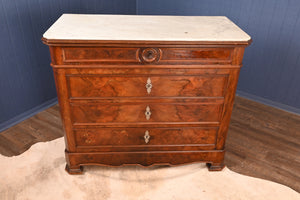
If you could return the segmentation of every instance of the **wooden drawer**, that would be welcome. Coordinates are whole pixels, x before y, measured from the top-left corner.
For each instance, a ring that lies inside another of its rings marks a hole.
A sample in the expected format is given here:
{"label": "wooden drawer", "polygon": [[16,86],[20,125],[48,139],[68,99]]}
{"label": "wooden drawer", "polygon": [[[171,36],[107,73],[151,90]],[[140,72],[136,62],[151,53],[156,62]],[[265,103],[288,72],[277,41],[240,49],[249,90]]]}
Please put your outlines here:
{"label": "wooden drawer", "polygon": [[143,76],[125,75],[121,76],[111,75],[113,76],[89,75],[69,75],[67,76],[69,91],[69,98],[86,98],[109,97],[182,97],[223,97],[227,81],[227,75],[203,75],[191,76],[193,75],[185,76],[159,76],[155,75]]}
{"label": "wooden drawer", "polygon": [[207,144],[215,145],[216,137],[218,128],[201,128],[197,127],[175,128],[153,128],[145,127],[143,128],[110,128],[88,129],[75,129],[74,131],[76,144],[78,147],[83,146],[129,146],[141,145],[154,146],[168,145],[169,146]]}
{"label": "wooden drawer", "polygon": [[178,64],[208,64],[206,63],[214,64],[212,63],[230,64],[232,61],[232,54],[233,48],[226,47],[206,48],[183,48],[149,47],[78,47],[63,47],[62,50],[63,59],[63,63],[67,64],[78,63],[100,63],[107,64],[105,63],[118,64]]}
{"label": "wooden drawer", "polygon": [[73,123],[76,125],[89,124],[93,125],[99,123],[127,123],[170,122],[219,122],[222,108],[223,104],[219,103],[207,103],[203,104],[195,103],[147,103],[149,104],[141,103],[103,103],[99,104],[93,103],[71,103],[71,111]]}

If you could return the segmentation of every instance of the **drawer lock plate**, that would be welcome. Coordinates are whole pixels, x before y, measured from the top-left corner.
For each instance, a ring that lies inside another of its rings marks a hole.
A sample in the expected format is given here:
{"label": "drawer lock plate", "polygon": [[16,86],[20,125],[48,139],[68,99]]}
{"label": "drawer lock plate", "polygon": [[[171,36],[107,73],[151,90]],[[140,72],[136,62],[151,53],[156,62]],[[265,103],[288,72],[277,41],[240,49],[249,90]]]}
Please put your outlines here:
{"label": "drawer lock plate", "polygon": [[150,108],[148,105],[146,108],[145,115],[147,120],[149,120],[151,116],[151,113]]}
{"label": "drawer lock plate", "polygon": [[150,139],[150,135],[148,130],[146,130],[145,133],[144,137],[145,143],[148,143]]}
{"label": "drawer lock plate", "polygon": [[149,79],[148,77],[146,85],[147,93],[150,94],[151,93],[152,85],[150,77]]}

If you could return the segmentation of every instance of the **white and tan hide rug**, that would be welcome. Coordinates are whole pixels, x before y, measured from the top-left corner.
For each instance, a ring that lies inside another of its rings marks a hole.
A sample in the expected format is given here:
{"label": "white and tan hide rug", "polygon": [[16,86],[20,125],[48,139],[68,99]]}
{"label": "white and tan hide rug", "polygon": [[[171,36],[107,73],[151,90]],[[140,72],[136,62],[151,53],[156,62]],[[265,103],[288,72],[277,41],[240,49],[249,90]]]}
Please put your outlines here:
{"label": "white and tan hide rug", "polygon": [[50,142],[34,144],[28,151],[18,156],[12,157],[0,156],[0,200],[20,199],[57,200],[65,199],[76,200],[94,199],[99,200],[103,199],[140,200],[152,199],[165,200],[171,199],[198,200],[204,199],[207,200],[260,200],[300,200],[300,194],[286,186],[265,180],[249,177],[233,172],[226,168],[221,172],[209,172],[204,164],[192,164],[174,167],[155,167],[145,168],[137,166],[117,167],[86,166],[84,175],[70,175],[65,172],[64,145],[63,137]]}

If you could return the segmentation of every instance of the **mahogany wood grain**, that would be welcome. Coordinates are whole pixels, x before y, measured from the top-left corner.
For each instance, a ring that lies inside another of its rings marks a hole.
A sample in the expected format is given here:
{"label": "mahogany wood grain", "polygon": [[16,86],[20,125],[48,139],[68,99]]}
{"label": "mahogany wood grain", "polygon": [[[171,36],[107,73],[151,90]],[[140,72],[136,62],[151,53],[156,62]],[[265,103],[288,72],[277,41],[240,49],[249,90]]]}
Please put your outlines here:
{"label": "mahogany wood grain", "polygon": [[84,63],[111,64],[115,63],[126,64],[145,64],[154,62],[157,64],[202,64],[215,63],[230,64],[232,59],[232,54],[233,48],[219,48],[221,47],[212,48],[163,48],[165,47],[152,49],[154,48],[126,47],[64,47],[60,50],[62,51],[63,64],[80,63]]}
{"label": "mahogany wood grain", "polygon": [[82,173],[82,165],[103,165],[116,166],[138,164],[144,166],[150,166],[159,164],[162,165],[176,165],[195,162],[206,162],[211,164],[212,168],[208,168],[213,171],[218,171],[224,168],[224,164],[222,164],[225,151],[218,150],[220,151],[214,151],[163,151],[141,152],[98,152],[80,153],[76,153],[66,152],[67,161],[68,165],[67,164],[66,170],[71,174],[78,174]]}
{"label": "mahogany wood grain", "polygon": [[184,62],[187,64],[191,64],[195,62],[201,62],[205,61],[205,64],[207,64],[215,62],[230,63],[232,58],[231,53],[233,49],[234,48],[222,48],[218,47],[216,48],[162,48],[162,52],[161,61],[177,61],[176,64],[179,64],[180,62]]}
{"label": "mahogany wood grain", "polygon": [[109,62],[124,62],[122,63],[131,62],[137,62],[138,60],[138,48],[126,48],[125,50],[122,48],[110,48],[112,47],[98,48],[92,47],[86,48],[66,47],[62,49],[63,55],[63,62],[67,63],[82,62],[91,62],[89,63],[96,62],[104,63]]}
{"label": "mahogany wood grain", "polygon": [[67,85],[66,80],[65,71],[61,69],[54,69],[54,76],[56,85],[58,100],[60,106],[60,110],[62,118],[63,126],[65,134],[64,136],[66,143],[66,149],[70,151],[75,151],[75,140],[73,136],[72,135],[72,124],[70,110],[70,104],[65,100],[69,98],[68,96]]}
{"label": "mahogany wood grain", "polygon": [[[111,103],[106,104],[104,103],[100,104],[90,103],[81,104],[75,103],[71,103],[71,112],[73,124],[78,125],[82,123],[96,124],[99,123],[126,123],[141,122],[145,123],[150,122],[220,122],[220,113],[222,109],[222,104],[209,103],[207,104],[199,104],[191,103],[187,104],[177,103],[170,103],[166,104],[156,103],[148,103],[150,104],[138,103],[133,102],[131,103],[121,103],[123,104]],[[149,106],[149,119],[146,118],[146,110]]]}
{"label": "mahogany wood grain", "polygon": [[[67,144],[66,155],[67,165],[66,169],[70,174],[81,173],[82,165],[93,164],[117,165],[128,164],[138,164],[146,166],[157,164],[180,164],[199,161],[208,163],[209,171],[222,170],[224,157],[224,147],[231,114],[238,76],[242,61],[244,49],[251,41],[241,42],[188,42],[118,41],[60,41],[43,39],[44,43],[49,45],[52,60],[51,64],[55,72],[56,82]],[[153,135],[152,146],[142,144],[144,127],[151,128]],[[207,127],[216,132],[208,136],[204,131],[190,131]],[[83,134],[78,134],[79,129],[84,131],[94,129],[94,131],[83,138]],[[149,77],[151,81],[152,87],[150,92],[145,88]],[[178,132],[174,131],[175,127],[186,130]],[[147,120],[147,106],[151,114]],[[174,129],[170,133],[161,130]],[[83,144],[89,142],[92,146],[87,145]],[[159,143],[155,138],[161,138]],[[189,144],[192,140],[196,143]],[[128,130],[123,132],[118,130]]]}
{"label": "mahogany wood grain", "polygon": [[[77,147],[82,146],[90,146],[88,147],[97,146],[99,147],[104,146],[112,146],[110,147],[126,146],[130,147],[131,146],[143,145],[149,147],[166,145],[170,146],[183,145],[189,145],[206,144],[215,145],[216,139],[217,128],[210,128],[188,127],[184,128],[180,127],[166,128],[157,128],[146,127],[142,128],[114,128],[82,129],[78,129],[74,130],[75,138]],[[150,137],[148,142],[146,142],[144,137],[147,130]]]}
{"label": "mahogany wood grain", "polygon": [[118,145],[88,146],[77,146],[77,148],[75,152],[87,153],[92,152],[143,152],[164,151],[166,152],[171,151],[183,151],[181,152],[190,151],[205,151],[209,150],[214,151],[215,149],[215,144],[209,144],[200,143],[196,144],[184,144],[172,145],[168,144],[160,145],[146,145],[142,144],[136,145]]}
{"label": "mahogany wood grain", "polygon": [[166,75],[175,76],[195,76],[197,75],[201,77],[206,76],[224,76],[229,75],[231,69],[240,68],[240,65],[191,65],[187,66],[183,65],[170,65],[166,66],[162,65],[157,68],[158,65],[147,65],[143,66],[137,65],[68,65],[69,67],[65,65],[54,65],[53,68],[60,69],[64,69],[66,73],[66,76],[85,76],[92,75],[96,76],[100,75],[105,76],[125,76],[129,74],[139,76],[139,75],[144,76],[148,75],[159,76],[168,76]]}
{"label": "mahogany wood grain", "polygon": [[235,69],[237,70],[232,70],[230,74],[228,84],[226,93],[224,106],[222,110],[222,119],[217,139],[217,149],[224,149],[226,139],[229,126],[232,109],[234,101],[235,93],[237,85],[239,72],[239,69]]}
{"label": "mahogany wood grain", "polygon": [[[227,75],[217,75],[173,76],[168,75],[162,76],[157,76],[149,74],[144,76],[136,75],[121,75],[106,76],[94,74],[86,75],[76,75],[74,74],[67,77],[68,81],[69,93],[70,98],[91,97],[91,98],[100,97],[223,97],[227,80]],[[151,87],[148,93],[146,86],[148,79]]]}

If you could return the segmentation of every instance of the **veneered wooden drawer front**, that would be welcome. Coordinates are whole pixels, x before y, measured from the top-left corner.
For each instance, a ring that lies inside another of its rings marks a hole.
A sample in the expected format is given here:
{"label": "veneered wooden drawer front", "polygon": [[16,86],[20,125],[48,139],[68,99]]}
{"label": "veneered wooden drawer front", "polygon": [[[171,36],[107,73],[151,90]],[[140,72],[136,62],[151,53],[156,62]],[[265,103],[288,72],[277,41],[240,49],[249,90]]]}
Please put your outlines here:
{"label": "veneered wooden drawer front", "polygon": [[[89,129],[76,129],[74,130],[76,145],[79,146],[120,146],[127,145],[125,146],[136,145],[145,145],[149,146],[156,145],[184,145],[207,144],[213,144],[214,146],[216,140],[217,128],[201,128],[197,127],[177,128],[152,128],[147,127],[143,128],[111,128]],[[145,139],[145,135],[148,135],[148,139],[149,140]]]}
{"label": "veneered wooden drawer front", "polygon": [[87,123],[92,125],[98,123],[137,123],[141,122],[145,123],[150,122],[214,122],[220,122],[220,115],[222,108],[223,104],[215,103],[202,104],[190,103],[172,103],[168,104],[154,103],[145,104],[139,103],[125,103],[121,104],[119,103],[85,104],[75,103],[71,103],[72,118],[75,125],[81,125]]}
{"label": "veneered wooden drawer front", "polygon": [[159,48],[151,47],[127,47],[129,48],[123,47],[63,47],[62,50],[63,57],[63,61],[65,64],[78,63],[106,63],[139,64],[199,64],[216,63],[227,64],[231,63],[232,59],[232,54],[233,48],[224,48],[220,47],[214,48],[175,48],[157,47]]}
{"label": "veneered wooden drawer front", "polygon": [[[77,98],[116,97],[191,97],[223,97],[227,81],[227,75],[209,75],[187,76],[109,76],[92,75],[88,76],[78,75],[69,75],[68,78],[69,94],[70,98]],[[147,91],[146,85],[148,87]]]}

